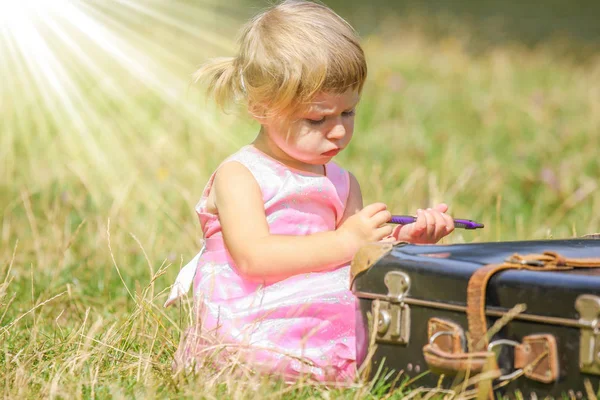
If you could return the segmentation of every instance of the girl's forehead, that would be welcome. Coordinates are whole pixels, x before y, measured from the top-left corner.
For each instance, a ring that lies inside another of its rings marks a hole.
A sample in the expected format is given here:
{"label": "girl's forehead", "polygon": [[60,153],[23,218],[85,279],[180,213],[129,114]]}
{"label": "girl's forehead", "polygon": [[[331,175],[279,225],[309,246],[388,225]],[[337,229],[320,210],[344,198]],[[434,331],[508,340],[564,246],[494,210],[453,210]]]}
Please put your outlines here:
{"label": "girl's forehead", "polygon": [[354,90],[349,90],[343,93],[335,93],[323,92],[319,93],[313,98],[308,107],[308,111],[333,112],[342,109],[346,109],[354,107],[359,102],[360,98],[358,91]]}

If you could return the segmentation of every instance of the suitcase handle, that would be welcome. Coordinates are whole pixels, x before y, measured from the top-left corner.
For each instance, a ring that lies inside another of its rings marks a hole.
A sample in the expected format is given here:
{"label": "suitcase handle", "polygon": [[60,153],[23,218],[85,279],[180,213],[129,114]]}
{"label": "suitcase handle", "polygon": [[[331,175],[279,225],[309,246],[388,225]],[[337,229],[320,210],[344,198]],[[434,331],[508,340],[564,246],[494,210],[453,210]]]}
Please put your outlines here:
{"label": "suitcase handle", "polygon": [[497,365],[494,351],[484,351],[468,353],[453,353],[442,350],[436,344],[428,344],[423,347],[423,354],[430,370],[436,373],[452,376],[458,373],[466,373],[472,376],[477,375],[483,372],[489,372],[490,376],[486,379],[496,379],[501,376],[501,372]]}
{"label": "suitcase handle", "polygon": [[[524,374],[529,379],[548,384],[554,382],[559,376],[557,345],[554,336],[547,334],[538,334],[525,336],[522,343],[510,340],[502,339],[491,342],[488,346],[487,351],[465,352],[455,352],[444,350],[434,343],[437,338],[443,335],[452,335],[452,332],[444,331],[439,331],[430,337],[428,344],[423,347],[423,354],[430,370],[436,373],[452,376],[462,372],[471,376],[486,373],[481,379],[488,379],[509,380]],[[514,371],[503,375],[497,364],[494,348],[503,345],[509,345],[515,347]]]}

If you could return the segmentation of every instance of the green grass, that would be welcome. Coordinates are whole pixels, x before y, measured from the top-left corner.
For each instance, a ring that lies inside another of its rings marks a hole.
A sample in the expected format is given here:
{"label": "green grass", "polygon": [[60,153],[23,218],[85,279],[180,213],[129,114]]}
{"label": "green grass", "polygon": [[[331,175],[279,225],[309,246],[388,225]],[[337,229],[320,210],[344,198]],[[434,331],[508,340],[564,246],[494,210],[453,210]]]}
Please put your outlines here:
{"label": "green grass", "polygon": [[[218,113],[188,82],[196,65],[228,43],[208,46],[198,41],[201,35],[152,20],[152,33],[141,16],[128,25],[99,6],[95,12],[113,21],[112,30],[151,61],[119,61],[83,35],[79,39],[97,72],[57,39],[48,36],[50,47],[64,64],[67,78],[58,78],[71,102],[72,112],[51,87],[53,80],[30,71],[22,54],[4,59],[0,72],[14,78],[3,83],[0,154],[0,388],[4,398],[188,398],[200,396],[207,398],[381,398],[385,391],[365,384],[346,390],[283,384],[259,378],[236,379],[230,374],[172,375],[170,364],[182,330],[189,324],[189,307],[162,309],[167,289],[180,269],[198,250],[202,236],[193,208],[209,175],[219,161],[253,138],[258,128],[246,119]],[[358,112],[355,136],[350,147],[337,160],[353,172],[361,183],[366,202],[385,201],[395,213],[409,213],[442,200],[449,203],[453,215],[485,222],[485,230],[455,232],[445,243],[569,237],[600,231],[600,197],[598,192],[600,133],[600,58],[591,54],[584,62],[569,56],[550,40],[529,49],[510,42],[473,53],[468,51],[470,37],[463,31],[433,39],[410,23],[390,24],[364,39],[371,74]],[[172,17],[191,28],[192,10],[174,10]],[[392,393],[392,398],[401,398],[405,388]],[[235,30],[221,26],[221,34]]]}

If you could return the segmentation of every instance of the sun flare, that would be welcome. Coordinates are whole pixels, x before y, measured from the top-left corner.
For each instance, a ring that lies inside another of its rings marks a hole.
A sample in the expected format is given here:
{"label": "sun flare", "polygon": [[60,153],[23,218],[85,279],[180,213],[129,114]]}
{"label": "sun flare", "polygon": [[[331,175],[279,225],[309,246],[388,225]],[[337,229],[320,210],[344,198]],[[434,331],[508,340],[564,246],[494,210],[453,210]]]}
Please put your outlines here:
{"label": "sun flare", "polygon": [[[19,141],[32,160],[41,158],[34,151],[46,153],[45,149],[36,149],[36,143],[52,143],[64,157],[84,159],[87,166],[93,171],[103,171],[105,176],[119,176],[121,170],[138,167],[125,143],[147,143],[147,136],[168,137],[168,124],[156,124],[155,109],[139,102],[141,98],[161,105],[162,113],[168,110],[208,131],[214,127],[214,113],[202,110],[190,101],[189,90],[192,73],[199,64],[212,54],[230,50],[233,45],[232,35],[223,33],[223,21],[215,18],[215,11],[197,3],[123,0],[111,2],[95,2],[79,0],[0,0],[0,77],[0,105],[4,114],[0,126],[3,146],[14,146]],[[236,27],[237,22],[233,18],[227,26]]]}

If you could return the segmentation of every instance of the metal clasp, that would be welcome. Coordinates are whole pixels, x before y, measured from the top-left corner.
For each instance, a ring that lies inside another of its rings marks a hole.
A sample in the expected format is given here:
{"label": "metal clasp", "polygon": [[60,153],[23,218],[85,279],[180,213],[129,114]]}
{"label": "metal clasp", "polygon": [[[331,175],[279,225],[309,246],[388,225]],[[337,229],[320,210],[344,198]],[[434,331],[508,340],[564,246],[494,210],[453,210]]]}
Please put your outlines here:
{"label": "metal clasp", "polygon": [[[522,345],[519,342],[507,339],[500,339],[494,341],[489,344],[487,349],[491,352],[496,347],[502,345],[506,345],[516,347]],[[510,373],[502,375],[497,379],[500,381],[509,380],[519,376],[523,374],[523,369],[518,369]]]}
{"label": "metal clasp", "polygon": [[600,297],[593,295],[585,294],[579,296],[576,300],[575,307],[580,316],[579,320],[585,327],[580,328],[580,349],[579,362],[581,372],[598,375],[600,374]]}
{"label": "metal clasp", "polygon": [[410,287],[410,279],[406,273],[399,271],[391,271],[386,274],[384,278],[384,282],[388,290],[388,297],[391,302],[402,302]]}
{"label": "metal clasp", "polygon": [[543,267],[545,266],[545,262],[538,260],[533,260],[519,259],[515,257],[512,256],[505,259],[505,262],[512,264],[517,264],[530,266],[539,267]]}
{"label": "metal clasp", "polygon": [[433,345],[435,341],[438,337],[447,335],[450,336],[454,336],[454,332],[448,331],[439,331],[435,333],[429,338],[429,344],[432,345]]}
{"label": "metal clasp", "polygon": [[404,272],[398,271],[389,271],[384,278],[384,283],[388,289],[388,293],[385,300],[374,300],[371,307],[372,314],[376,319],[377,329],[377,341],[383,343],[407,344],[410,336],[410,307],[402,302],[410,287],[410,278]]}

